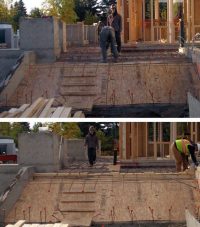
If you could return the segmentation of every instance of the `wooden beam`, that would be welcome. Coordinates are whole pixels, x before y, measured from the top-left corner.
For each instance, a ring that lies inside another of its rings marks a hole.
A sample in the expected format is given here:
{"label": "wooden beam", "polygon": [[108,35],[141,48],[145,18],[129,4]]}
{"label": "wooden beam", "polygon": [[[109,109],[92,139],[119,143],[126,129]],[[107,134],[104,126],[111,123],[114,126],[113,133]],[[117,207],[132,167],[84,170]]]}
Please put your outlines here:
{"label": "wooden beam", "polygon": [[85,116],[83,112],[81,111],[79,111],[75,113],[73,117],[76,118],[85,118]]}
{"label": "wooden beam", "polygon": [[49,100],[46,106],[40,115],[39,118],[45,118],[49,116],[50,109],[53,104],[54,100],[54,98],[53,98]]}
{"label": "wooden beam", "polygon": [[52,118],[60,118],[61,115],[65,107],[58,107],[55,111],[51,117]]}
{"label": "wooden beam", "polygon": [[39,98],[25,111],[21,116],[21,118],[29,118],[33,116],[37,111],[38,109],[44,102],[45,101],[44,98],[41,97]]}
{"label": "wooden beam", "polygon": [[22,106],[13,113],[8,115],[8,118],[20,117],[21,114],[29,107],[30,107],[30,104],[23,104]]}
{"label": "wooden beam", "polygon": [[71,117],[71,113],[72,109],[70,106],[70,108],[66,108],[66,106],[63,111],[64,112],[62,112],[60,117],[63,118],[70,118]]}

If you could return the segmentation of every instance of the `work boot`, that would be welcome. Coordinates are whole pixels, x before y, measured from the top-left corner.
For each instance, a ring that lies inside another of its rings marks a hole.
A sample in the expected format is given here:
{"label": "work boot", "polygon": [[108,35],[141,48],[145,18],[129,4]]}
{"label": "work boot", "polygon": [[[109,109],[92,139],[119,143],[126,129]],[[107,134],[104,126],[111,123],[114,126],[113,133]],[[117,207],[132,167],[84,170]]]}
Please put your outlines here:
{"label": "work boot", "polygon": [[101,60],[100,63],[107,63],[107,60]]}
{"label": "work boot", "polygon": [[118,58],[114,58],[113,62],[116,63],[118,63]]}

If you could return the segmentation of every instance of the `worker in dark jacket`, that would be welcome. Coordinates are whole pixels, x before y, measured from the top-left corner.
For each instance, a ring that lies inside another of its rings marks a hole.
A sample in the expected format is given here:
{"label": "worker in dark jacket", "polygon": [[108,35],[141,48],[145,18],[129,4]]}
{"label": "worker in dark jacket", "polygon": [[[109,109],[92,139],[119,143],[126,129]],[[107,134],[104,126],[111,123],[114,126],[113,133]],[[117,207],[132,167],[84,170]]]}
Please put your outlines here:
{"label": "worker in dark jacket", "polygon": [[92,126],[89,128],[89,132],[85,139],[85,147],[87,147],[88,153],[88,157],[89,163],[91,167],[96,163],[96,153],[99,148],[99,144],[98,137],[97,138],[94,126]]}
{"label": "worker in dark jacket", "polygon": [[111,51],[114,57],[114,62],[117,62],[118,56],[118,54],[116,46],[115,33],[113,28],[109,26],[104,26],[101,31],[100,34],[100,45],[102,53],[102,61],[103,63],[107,63],[107,51],[110,45],[111,48]]}
{"label": "worker in dark jacket", "polygon": [[117,44],[117,49],[119,54],[121,51],[121,40],[122,24],[122,19],[121,15],[118,14],[117,9],[115,4],[112,4],[111,7],[111,14],[108,16],[107,21],[107,25],[113,27],[113,28],[115,32],[115,36]]}
{"label": "worker in dark jacket", "polygon": [[188,159],[191,154],[192,161],[194,162],[195,166],[198,166],[198,162],[195,155],[195,151],[198,150],[197,147],[198,146],[191,141],[185,138],[181,139],[177,139],[172,145],[171,149],[174,156],[176,162],[176,166],[177,172],[181,172],[181,166],[183,171],[186,171],[184,170],[188,169],[189,163]]}

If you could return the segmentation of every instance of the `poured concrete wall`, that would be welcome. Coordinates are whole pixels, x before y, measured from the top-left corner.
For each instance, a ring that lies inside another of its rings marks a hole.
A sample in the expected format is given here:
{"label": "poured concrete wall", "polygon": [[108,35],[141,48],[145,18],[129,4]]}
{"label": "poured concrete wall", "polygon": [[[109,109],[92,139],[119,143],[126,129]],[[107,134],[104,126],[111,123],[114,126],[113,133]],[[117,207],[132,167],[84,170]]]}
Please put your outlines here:
{"label": "poured concrete wall", "polygon": [[189,110],[189,114],[190,118],[199,118],[200,114],[200,101],[195,98],[189,93],[188,94],[188,98]]}
{"label": "poured concrete wall", "polygon": [[[35,53],[33,52],[25,52],[23,57],[22,55],[21,58],[21,59],[13,61],[5,59],[3,61],[7,62],[5,63],[7,64],[10,62],[9,66],[7,65],[7,71],[10,66],[9,75],[3,80],[2,81],[2,87],[3,89],[1,93],[0,94],[0,101],[2,104],[3,105],[7,105],[7,101],[15,92],[17,88],[25,77],[25,76],[29,70],[30,64],[36,63],[35,62]],[[14,52],[16,54],[22,53],[18,51]],[[1,59],[0,57],[0,61],[1,63]],[[12,62],[12,67],[11,65]],[[1,69],[1,65],[0,67]],[[5,80],[6,78],[6,82]]]}
{"label": "poured concrete wall", "polygon": [[0,183],[1,181],[0,186],[0,196],[4,191],[10,184],[12,180],[17,173],[19,171],[20,167],[19,165],[6,165],[2,164],[1,166],[0,164]]}
{"label": "poured concrete wall", "polygon": [[88,44],[88,40],[86,39],[84,38],[86,38],[85,33],[85,27],[83,22],[79,22],[76,24],[71,24],[67,25],[67,45],[83,45]]}
{"label": "poured concrete wall", "polygon": [[37,172],[54,172],[60,170],[60,165],[59,154],[60,148],[59,144],[60,142],[60,138],[59,136],[52,133],[46,132],[41,132],[39,133],[24,133],[19,136],[19,155],[18,162],[20,165],[25,166],[30,165],[35,167]]}
{"label": "poured concrete wall", "polygon": [[89,26],[88,27],[88,38],[89,44],[97,44],[98,42],[98,27],[96,26],[91,25]]}
{"label": "poured concrete wall", "polygon": [[84,140],[72,139],[68,140],[65,140],[63,144],[62,151],[63,153],[61,163],[62,161],[62,166],[66,167],[67,166],[71,163],[75,161],[85,161],[87,160],[87,156],[86,152],[84,148]]}
{"label": "poured concrete wall", "polygon": [[62,53],[63,52],[66,52],[66,48],[67,44],[66,41],[67,43],[66,37],[67,33],[66,35],[66,23],[59,21],[59,44],[61,48]]}
{"label": "poured concrete wall", "polygon": [[35,51],[39,60],[46,62],[47,61],[54,61],[59,57],[61,52],[59,27],[59,23],[58,19],[51,17],[47,18],[38,18],[34,19],[26,18],[21,19],[20,24],[20,48],[23,50],[28,51],[32,50]]}
{"label": "poured concrete wall", "polygon": [[[9,169],[11,168],[7,166],[3,166],[2,168],[4,172],[4,173],[1,177],[0,175],[0,180],[2,180],[8,177],[9,176],[9,182],[7,182],[7,185],[4,185],[4,192],[0,194],[0,227],[4,227],[5,226],[4,222],[5,216],[9,214],[14,205],[18,200],[27,184],[32,176],[34,172],[34,168],[32,167],[26,167],[19,169],[16,167],[13,169]],[[9,175],[5,172],[8,171]]]}
{"label": "poured concrete wall", "polygon": [[22,52],[23,51],[17,50],[5,49],[1,49],[0,52],[0,84],[8,75],[12,69],[12,67],[16,64],[17,60],[20,56]]}

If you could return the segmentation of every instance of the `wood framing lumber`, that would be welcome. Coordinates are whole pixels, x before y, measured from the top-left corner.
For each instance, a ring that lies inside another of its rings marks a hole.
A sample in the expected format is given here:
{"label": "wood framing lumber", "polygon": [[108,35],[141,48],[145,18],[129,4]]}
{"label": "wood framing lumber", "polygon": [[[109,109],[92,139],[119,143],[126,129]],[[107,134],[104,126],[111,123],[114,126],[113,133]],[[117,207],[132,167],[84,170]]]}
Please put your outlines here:
{"label": "wood framing lumber", "polygon": [[62,118],[70,118],[71,116],[71,114],[72,108],[64,108],[64,109],[60,116]]}
{"label": "wood framing lumber", "polygon": [[52,106],[55,99],[53,98],[49,100],[46,106],[40,115],[39,118],[47,118],[49,115],[51,111],[50,110],[51,106]]}
{"label": "wood framing lumber", "polygon": [[74,114],[73,118],[85,118],[85,116],[83,112],[82,111],[78,111]]}
{"label": "wood framing lumber", "polygon": [[25,111],[21,116],[21,118],[27,118],[31,117],[36,113],[38,109],[44,102],[45,101],[44,98],[41,97],[39,98]]}
{"label": "wood framing lumber", "polygon": [[51,118],[60,118],[61,115],[65,107],[58,107],[53,114]]}
{"label": "wood framing lumber", "polygon": [[48,102],[48,99],[45,99],[43,103],[42,102],[41,107],[40,105],[36,112],[33,116],[33,117],[38,118],[45,107]]}
{"label": "wood framing lumber", "polygon": [[21,220],[17,222],[14,226],[15,227],[22,227],[25,223],[27,221],[23,220]]}
{"label": "wood framing lumber", "polygon": [[9,112],[5,111],[0,114],[0,118],[3,118],[7,116],[8,113]]}
{"label": "wood framing lumber", "polygon": [[20,117],[19,116],[31,105],[29,104],[24,104],[13,113],[8,115],[8,118]]}

